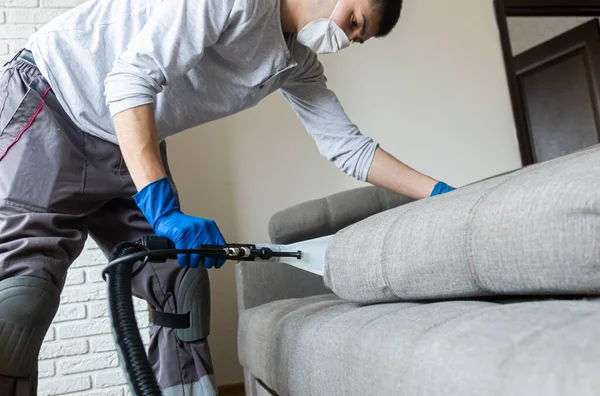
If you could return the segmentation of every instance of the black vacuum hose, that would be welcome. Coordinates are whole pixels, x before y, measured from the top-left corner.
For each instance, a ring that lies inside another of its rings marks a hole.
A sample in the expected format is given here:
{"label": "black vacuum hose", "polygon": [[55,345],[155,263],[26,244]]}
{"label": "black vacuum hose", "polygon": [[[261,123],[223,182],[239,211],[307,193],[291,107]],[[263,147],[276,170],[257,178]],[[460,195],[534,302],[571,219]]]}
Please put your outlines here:
{"label": "black vacuum hose", "polygon": [[[112,262],[102,271],[103,280],[107,281],[109,310],[112,330],[118,353],[124,365],[124,370],[131,389],[136,396],[162,396],[152,369],[149,363],[138,328],[133,305],[131,285],[131,279],[141,271],[147,261],[164,262],[168,258],[177,258],[177,254],[198,254],[208,257],[217,257],[242,261],[249,261],[257,258],[264,259],[269,259],[273,257],[292,257],[301,258],[301,251],[281,252],[275,252],[267,248],[256,249],[255,245],[245,244],[233,244],[217,246],[213,245],[203,245],[198,249],[176,249],[174,244],[166,238],[151,236],[141,237],[138,242],[126,242],[119,245],[114,249]],[[137,270],[133,272],[134,263],[145,260]]]}
{"label": "black vacuum hose", "polygon": [[125,367],[124,368],[131,388],[136,396],[158,396],[162,395],[154,374],[147,358],[145,349],[140,335],[135,316],[131,290],[131,284],[132,272],[135,262],[140,260],[137,253],[143,250],[141,246],[134,244],[127,244],[116,249],[115,260],[133,254],[130,259],[108,267],[103,275],[108,275],[107,280],[109,306],[111,317],[113,333],[117,346],[117,350]]}
{"label": "black vacuum hose", "polygon": [[[176,258],[177,254],[203,252],[203,250],[186,249],[180,250],[175,248],[169,240],[150,236],[140,238],[139,242],[124,242],[117,246],[112,254],[113,258],[109,264],[102,272],[103,279],[107,282],[109,310],[112,330],[118,353],[122,362],[130,388],[135,396],[162,396],[153,371],[149,363],[136,321],[132,297],[131,280],[144,266],[148,260],[159,262],[163,262],[168,258]],[[133,273],[134,264],[143,260],[145,262]]]}

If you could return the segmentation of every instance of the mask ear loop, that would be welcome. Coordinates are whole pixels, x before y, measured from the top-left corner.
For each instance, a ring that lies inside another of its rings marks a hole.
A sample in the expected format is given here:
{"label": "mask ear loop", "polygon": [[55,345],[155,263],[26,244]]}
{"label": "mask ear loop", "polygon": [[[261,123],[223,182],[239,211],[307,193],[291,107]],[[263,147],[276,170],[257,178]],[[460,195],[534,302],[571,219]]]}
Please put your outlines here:
{"label": "mask ear loop", "polygon": [[[328,21],[328,25],[331,27],[333,17],[340,4],[341,0],[338,0],[330,16]],[[340,47],[340,43],[339,43],[335,34],[332,34],[333,39],[335,40],[338,47],[338,48]],[[331,30],[330,31],[331,33]]]}
{"label": "mask ear loop", "polygon": [[331,23],[333,17],[335,13],[335,12],[339,6],[341,1],[342,0],[338,0],[336,3],[336,4],[329,18],[329,23]]}

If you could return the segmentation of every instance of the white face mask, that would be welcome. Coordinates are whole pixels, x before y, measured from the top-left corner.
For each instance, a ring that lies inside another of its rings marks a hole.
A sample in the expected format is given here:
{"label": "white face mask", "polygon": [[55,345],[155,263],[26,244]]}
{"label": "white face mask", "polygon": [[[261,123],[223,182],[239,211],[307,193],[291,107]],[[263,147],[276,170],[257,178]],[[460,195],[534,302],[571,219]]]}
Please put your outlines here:
{"label": "white face mask", "polygon": [[350,42],[347,36],[344,32],[332,19],[335,12],[341,0],[338,0],[329,18],[321,18],[311,22],[304,26],[298,34],[297,39],[300,43],[308,47],[317,53],[334,53],[349,46]]}

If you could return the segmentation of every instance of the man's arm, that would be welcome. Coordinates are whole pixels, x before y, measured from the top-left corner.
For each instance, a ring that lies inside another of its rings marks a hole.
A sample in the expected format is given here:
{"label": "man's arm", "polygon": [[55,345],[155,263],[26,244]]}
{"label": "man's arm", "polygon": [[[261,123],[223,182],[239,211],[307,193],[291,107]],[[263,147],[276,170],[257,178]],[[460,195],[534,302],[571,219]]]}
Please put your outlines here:
{"label": "man's arm", "polygon": [[215,43],[227,27],[231,10],[235,0],[207,0],[203,1],[187,0],[164,1],[154,7],[150,17],[142,29],[128,44],[126,50],[115,59],[112,70],[107,76],[105,82],[106,103],[110,110],[111,116],[133,107],[154,102],[157,94],[173,79],[184,75],[200,61],[206,49]]}
{"label": "man's arm", "polygon": [[420,199],[429,197],[438,181],[413,169],[400,161],[380,147],[377,147],[371,166],[368,173],[367,182],[394,192],[402,194],[415,199]]}
{"label": "man's arm", "polygon": [[293,54],[300,65],[299,69],[282,88],[282,94],[288,101],[317,145],[321,154],[335,164],[340,170],[357,179],[416,199],[425,198],[440,189],[436,180],[415,170],[404,164],[383,149],[369,137],[362,134],[356,125],[352,123],[344,111],[335,93],[327,87],[322,65],[315,54],[299,46]]}
{"label": "man's arm", "polygon": [[[136,37],[128,44],[127,48],[115,61],[112,69],[105,81],[106,103],[110,111],[120,148],[138,192],[132,197],[157,235],[165,237],[172,241],[178,249],[196,248],[204,244],[223,245],[225,241],[214,220],[185,215],[181,210],[161,159],[154,109],[156,95],[172,80],[186,74],[202,57],[206,48],[215,43],[228,23],[229,16],[234,0],[171,0],[157,5],[147,23]],[[180,265],[195,267],[202,262],[205,267],[222,266],[225,260],[183,254],[178,256]]]}
{"label": "man's arm", "polygon": [[[138,191],[133,197],[137,205],[157,235],[165,237],[172,241],[178,249],[198,248],[202,244],[224,245],[226,242],[214,220],[189,216],[181,212],[174,192],[169,181],[161,158],[152,105],[147,104],[137,107],[131,108],[117,114],[113,118],[121,150],[129,171]],[[190,266],[194,268],[202,264],[206,267],[220,267],[226,262],[222,259],[206,258],[202,259],[199,255],[177,255],[180,266]]]}
{"label": "man's arm", "polygon": [[[115,128],[122,149],[129,152],[124,153],[128,167],[141,168],[140,164],[131,163],[137,159],[132,154],[132,149],[152,153],[148,158],[153,158],[158,147],[156,124],[152,107],[156,101],[156,96],[173,80],[185,75],[201,60],[207,48],[214,44],[228,25],[231,11],[236,0],[171,0],[155,5],[149,18],[142,29],[128,44],[126,49],[115,60],[105,80],[105,97]],[[137,180],[139,172],[134,174],[134,180],[138,189],[144,186],[143,180]],[[157,170],[153,160],[147,176],[152,176]],[[125,147],[143,143],[148,146],[137,148]],[[154,139],[151,143],[145,140]]]}
{"label": "man's arm", "polygon": [[147,185],[156,180],[167,177],[160,153],[159,144],[157,137],[157,129],[153,111],[153,107],[150,103],[124,111],[115,115],[113,119],[121,151],[129,171],[137,189],[140,190]]}
{"label": "man's arm", "polygon": [[[114,121],[121,149],[129,170],[138,190],[158,179],[166,177],[166,173],[161,159],[158,142],[156,136],[156,126],[151,105],[143,105],[118,114],[114,117]],[[437,181],[407,166],[381,148],[377,147],[367,178],[367,182],[398,193],[415,198],[424,198],[429,196]]]}

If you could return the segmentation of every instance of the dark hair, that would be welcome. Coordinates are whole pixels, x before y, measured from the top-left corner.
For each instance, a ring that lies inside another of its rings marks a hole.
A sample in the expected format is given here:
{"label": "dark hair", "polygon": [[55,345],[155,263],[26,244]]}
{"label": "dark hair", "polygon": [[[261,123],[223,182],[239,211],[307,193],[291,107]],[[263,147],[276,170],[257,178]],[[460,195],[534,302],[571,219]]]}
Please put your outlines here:
{"label": "dark hair", "polygon": [[398,22],[401,13],[402,5],[402,0],[370,0],[373,5],[378,12],[381,16],[377,32],[374,37],[383,37],[389,34]]}

